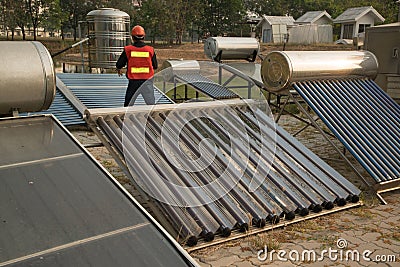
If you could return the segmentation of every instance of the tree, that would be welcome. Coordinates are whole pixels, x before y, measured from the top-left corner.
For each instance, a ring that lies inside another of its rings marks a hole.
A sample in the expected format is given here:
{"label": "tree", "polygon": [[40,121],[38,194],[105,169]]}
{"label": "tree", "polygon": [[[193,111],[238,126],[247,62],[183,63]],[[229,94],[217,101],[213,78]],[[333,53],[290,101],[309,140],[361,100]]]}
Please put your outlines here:
{"label": "tree", "polygon": [[62,22],[61,30],[62,32],[62,37],[64,40],[64,31],[68,29],[72,29],[73,31],[74,40],[78,39],[77,38],[78,26],[80,21],[86,21],[86,15],[91,11],[103,6],[105,1],[85,0],[60,0],[60,4],[61,12],[65,13],[65,18]]}
{"label": "tree", "polygon": [[146,30],[146,34],[153,44],[158,36],[163,40],[169,43],[173,43],[174,37],[175,36],[173,23],[172,22],[168,8],[171,3],[165,0],[146,0],[142,2],[142,6],[138,10],[136,14],[132,19],[133,25],[139,24],[143,26]]}
{"label": "tree", "polygon": [[1,16],[3,19],[3,28],[7,33],[7,37],[9,29],[12,33],[12,40],[14,39],[14,35],[16,27],[20,27],[23,35],[24,41],[26,37],[25,32],[25,28],[28,22],[28,19],[26,10],[26,6],[24,0],[1,0],[1,8],[2,6],[1,12],[2,12]]}
{"label": "tree", "polygon": [[56,0],[51,2],[48,9],[43,11],[43,17],[46,18],[42,23],[43,28],[48,31],[52,32],[56,31],[60,29],[63,21],[67,19],[67,17],[65,13],[61,12],[60,0]]}
{"label": "tree", "polygon": [[201,25],[204,33],[214,36],[223,35],[230,33],[237,34],[238,25],[243,22],[246,14],[246,11],[242,0],[205,0],[206,4],[202,16],[202,21]]}
{"label": "tree", "polygon": [[33,28],[33,32],[34,40],[36,40],[37,31],[36,31],[40,22],[41,22],[42,16],[41,8],[42,4],[42,1],[38,0],[25,0],[25,3],[29,18],[29,20]]}
{"label": "tree", "polygon": [[178,0],[174,1],[162,0],[143,0],[140,8],[136,10],[135,14],[133,17],[134,24],[140,24],[145,27],[146,31],[154,44],[156,36],[169,43],[181,44],[183,39],[183,34],[188,27],[193,27],[193,24],[196,24],[201,15],[201,11],[203,6],[203,0]]}

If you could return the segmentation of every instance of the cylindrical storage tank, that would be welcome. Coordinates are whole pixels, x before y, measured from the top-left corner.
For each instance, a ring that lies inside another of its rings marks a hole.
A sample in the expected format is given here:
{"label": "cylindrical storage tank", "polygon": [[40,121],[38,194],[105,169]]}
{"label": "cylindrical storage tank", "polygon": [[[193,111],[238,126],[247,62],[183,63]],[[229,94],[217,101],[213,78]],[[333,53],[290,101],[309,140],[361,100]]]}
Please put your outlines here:
{"label": "cylindrical storage tank", "polygon": [[50,54],[44,45],[39,42],[33,41],[0,41],[0,114],[10,114],[14,111],[25,112],[35,112],[48,109],[54,98],[56,87],[56,79],[53,62]]}
{"label": "cylindrical storage tank", "polygon": [[338,79],[366,77],[373,79],[377,76],[378,62],[374,54],[368,51],[275,51],[269,53],[262,62],[261,71],[261,76],[266,89],[273,92],[279,92],[284,91],[289,87],[292,82],[309,80]]}
{"label": "cylindrical storage tank", "polygon": [[89,51],[90,67],[95,68],[114,68],[119,56],[122,52],[125,46],[129,45],[131,43],[130,28],[130,18],[128,14],[117,9],[109,8],[100,8],[102,9],[90,11],[87,15],[88,27],[90,40],[89,41]]}
{"label": "cylindrical storage tank", "polygon": [[204,45],[204,49],[205,55],[211,59],[219,62],[222,60],[237,60],[242,59],[254,62],[260,50],[260,46],[258,41],[254,38],[240,37],[210,37],[205,41]]}
{"label": "cylindrical storage tank", "polygon": [[165,81],[169,81],[172,82],[174,76],[178,76],[188,74],[200,74],[200,66],[198,61],[194,60],[180,60],[174,59],[172,60],[167,60],[163,62],[162,68],[163,72],[162,72]]}

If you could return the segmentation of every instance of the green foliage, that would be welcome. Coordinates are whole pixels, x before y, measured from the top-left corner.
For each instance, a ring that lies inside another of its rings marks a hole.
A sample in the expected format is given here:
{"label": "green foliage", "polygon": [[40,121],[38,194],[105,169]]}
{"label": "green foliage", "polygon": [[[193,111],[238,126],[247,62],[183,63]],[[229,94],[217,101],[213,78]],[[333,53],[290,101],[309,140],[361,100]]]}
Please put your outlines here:
{"label": "green foliage", "polygon": [[214,36],[222,35],[232,33],[237,34],[238,24],[243,23],[246,13],[246,11],[242,0],[205,0],[206,4],[202,14],[201,28],[202,28],[204,33]]}
{"label": "green foliage", "polygon": [[163,0],[146,0],[142,2],[142,6],[138,9],[133,18],[133,24],[139,24],[145,27],[147,34],[147,38],[150,38],[154,42],[156,37],[160,38],[167,43],[172,43],[174,42],[178,44],[182,43],[182,37],[183,33],[186,29],[199,21],[201,16],[200,10],[202,10],[204,1],[198,0],[177,0],[173,1]]}
{"label": "green foliage", "polygon": [[[123,0],[0,0],[0,22],[2,27],[12,31],[17,27],[22,28],[23,35],[26,28],[32,28],[43,27],[47,30],[73,30],[75,38],[77,34],[78,21],[84,21],[88,12],[101,7],[111,7],[119,9],[131,15],[131,25],[141,24],[145,28],[151,41],[161,39],[168,43],[181,44],[184,32],[195,29],[203,36],[210,35],[214,36],[227,35],[239,36],[249,32],[249,26],[244,24],[246,12],[250,11],[260,15],[291,15],[296,19],[308,11],[326,10],[334,19],[349,7],[372,6],[386,19],[385,23],[397,22],[398,8],[395,0],[260,0],[143,0],[139,1]],[[139,2],[141,6],[133,5],[133,2]]]}

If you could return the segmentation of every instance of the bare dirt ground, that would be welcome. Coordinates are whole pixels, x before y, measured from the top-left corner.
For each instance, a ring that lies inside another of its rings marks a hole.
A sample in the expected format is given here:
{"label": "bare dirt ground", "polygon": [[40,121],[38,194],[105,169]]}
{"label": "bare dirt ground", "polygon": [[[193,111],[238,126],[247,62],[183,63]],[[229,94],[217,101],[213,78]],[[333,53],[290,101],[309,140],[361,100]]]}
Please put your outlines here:
{"label": "bare dirt ground", "polygon": [[[382,205],[371,190],[352,171],[349,166],[337,157],[335,152],[314,129],[310,128],[301,134],[297,138],[318,155],[324,159],[344,176],[362,189],[363,206],[327,215],[263,233],[192,252],[191,256],[202,266],[330,266],[400,266],[400,190],[383,194],[389,205]],[[175,58],[207,60],[203,51],[203,44],[187,44],[179,46],[155,46],[160,66],[166,59]],[[88,149],[96,159],[112,173],[128,191],[134,194],[130,182],[104,147]],[[355,47],[338,45],[304,46],[289,46],[285,50],[351,50]],[[73,134],[84,144],[99,141],[91,131],[74,129]],[[288,116],[283,116],[279,124],[292,133],[301,128],[302,124]],[[260,48],[262,54],[275,50],[283,50],[281,45],[264,45]],[[302,253],[310,253],[316,251],[317,259],[301,258]],[[365,179],[371,180],[366,172],[348,155],[349,159],[360,169]],[[269,252],[276,251],[271,257],[269,253],[265,260],[261,250],[267,248]],[[76,52],[64,56],[64,60],[75,60]],[[346,246],[338,248],[338,240],[344,240]],[[324,250],[333,252],[333,255],[323,254]],[[359,258],[350,258],[358,252]],[[279,250],[286,255],[278,254]]]}
{"label": "bare dirt ground", "polygon": [[[165,60],[170,59],[204,60],[209,60],[204,53],[204,43],[196,43],[192,44],[188,43],[187,44],[177,45],[162,45],[158,44],[154,45],[155,51],[156,52],[159,65],[161,67]],[[322,45],[289,45],[284,48],[288,51],[316,50],[326,51],[327,50],[352,50],[356,47],[349,45],[321,44]],[[79,48],[77,47],[68,52],[57,57],[58,61],[62,62],[78,64],[81,62],[81,58]],[[283,44],[278,44],[274,45],[270,44],[260,44],[260,52],[261,56],[266,54],[271,51],[279,51],[283,50]],[[60,47],[48,46],[51,53],[63,49]],[[85,51],[85,60],[89,59]],[[256,61],[260,62],[259,57]]]}

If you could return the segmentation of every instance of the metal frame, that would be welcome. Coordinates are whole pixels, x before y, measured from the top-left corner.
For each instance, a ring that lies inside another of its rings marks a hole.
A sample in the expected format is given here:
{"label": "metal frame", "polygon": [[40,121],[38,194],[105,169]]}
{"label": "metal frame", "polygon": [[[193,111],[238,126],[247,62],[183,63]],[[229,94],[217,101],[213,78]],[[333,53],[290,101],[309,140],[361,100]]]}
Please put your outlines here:
{"label": "metal frame", "polygon": [[[228,65],[220,63],[218,67],[218,82],[217,84],[222,86],[228,89],[248,89],[247,95],[247,99],[251,99],[252,88],[255,86],[260,88],[260,93],[264,86],[258,81],[251,78],[237,69]],[[173,78],[174,90],[174,100],[187,100],[187,91],[189,83],[183,79],[176,75],[175,74]],[[176,88],[180,80],[185,85],[184,94],[184,98],[177,98],[177,93]],[[243,85],[237,86],[234,85],[230,86],[229,85],[235,78],[239,78],[247,82],[247,85]],[[224,83],[222,80],[222,73],[224,70],[230,73],[231,75]],[[196,93],[196,100],[199,96],[199,92],[209,97],[213,97],[206,94],[195,86],[191,85],[195,89]],[[164,80],[163,92],[165,93],[165,83],[168,82]]]}
{"label": "metal frame", "polygon": [[387,203],[381,194],[397,190],[400,190],[400,178],[398,179],[397,179],[385,182],[382,182],[374,186],[374,189],[379,200],[385,205],[387,204]]}
{"label": "metal frame", "polygon": [[297,223],[322,216],[328,215],[337,212],[353,208],[359,207],[365,204],[361,201],[357,203],[350,203],[343,207],[337,207],[331,210],[327,210],[316,214],[311,214],[304,217],[294,219],[290,221],[286,221],[273,225],[271,225],[261,229],[257,228],[253,228],[245,233],[241,233],[238,231],[233,232],[231,236],[227,238],[218,238],[211,242],[203,242],[193,247],[186,246],[183,248],[190,253],[198,250],[207,248],[212,246],[219,245],[224,243],[242,238],[247,237],[281,228]]}
{"label": "metal frame", "polygon": [[[219,83],[224,86],[228,88],[237,89],[247,88],[248,89],[247,98],[251,100],[251,90],[253,86],[259,86],[256,82],[245,75],[241,72],[234,68],[224,64],[220,64],[219,67]],[[228,85],[232,80],[236,78],[236,77],[240,78],[246,81],[247,81],[247,86],[228,86]],[[222,71],[225,70],[231,73],[232,75],[226,82],[222,84]]]}

